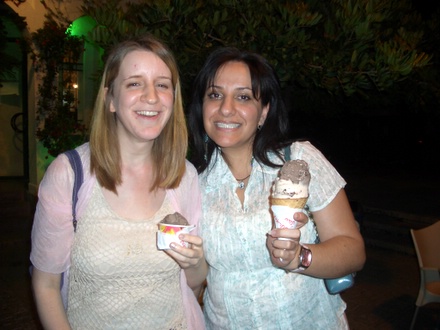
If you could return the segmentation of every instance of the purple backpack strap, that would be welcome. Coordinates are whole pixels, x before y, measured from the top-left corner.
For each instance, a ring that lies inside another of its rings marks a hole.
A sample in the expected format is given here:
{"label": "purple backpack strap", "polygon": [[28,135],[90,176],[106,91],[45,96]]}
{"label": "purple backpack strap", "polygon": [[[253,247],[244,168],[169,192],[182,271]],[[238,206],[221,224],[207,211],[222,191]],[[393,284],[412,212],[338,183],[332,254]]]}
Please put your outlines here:
{"label": "purple backpack strap", "polygon": [[75,233],[76,231],[77,222],[76,215],[76,206],[78,199],[78,192],[83,182],[83,169],[81,159],[77,150],[73,149],[65,152],[65,154],[68,158],[74,172],[74,183],[72,195],[72,220]]}

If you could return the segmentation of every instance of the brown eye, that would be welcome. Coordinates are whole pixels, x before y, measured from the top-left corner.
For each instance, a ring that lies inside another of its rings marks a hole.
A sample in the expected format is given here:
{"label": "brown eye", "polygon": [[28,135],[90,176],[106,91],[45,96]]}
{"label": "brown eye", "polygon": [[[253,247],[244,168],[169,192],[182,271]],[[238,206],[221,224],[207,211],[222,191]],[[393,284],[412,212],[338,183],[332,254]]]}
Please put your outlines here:
{"label": "brown eye", "polygon": [[243,101],[247,101],[251,99],[248,95],[242,94],[244,95],[240,95],[239,94],[238,99]]}
{"label": "brown eye", "polygon": [[209,99],[218,99],[220,98],[220,94],[218,93],[213,92],[211,93],[210,93],[207,95]]}

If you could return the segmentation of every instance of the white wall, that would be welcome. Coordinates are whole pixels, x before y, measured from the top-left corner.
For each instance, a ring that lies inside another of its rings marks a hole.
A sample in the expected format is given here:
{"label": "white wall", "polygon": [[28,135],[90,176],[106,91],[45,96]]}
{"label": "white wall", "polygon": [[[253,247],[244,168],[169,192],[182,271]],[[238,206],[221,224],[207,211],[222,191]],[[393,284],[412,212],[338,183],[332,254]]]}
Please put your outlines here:
{"label": "white wall", "polygon": [[79,7],[84,2],[81,0],[66,0],[62,1],[46,0],[27,0],[18,6],[17,6],[11,1],[4,1],[20,16],[25,17],[30,32],[33,32],[42,27],[44,22],[44,15],[48,13],[48,8],[55,12],[59,11],[67,18],[72,21],[80,15]]}

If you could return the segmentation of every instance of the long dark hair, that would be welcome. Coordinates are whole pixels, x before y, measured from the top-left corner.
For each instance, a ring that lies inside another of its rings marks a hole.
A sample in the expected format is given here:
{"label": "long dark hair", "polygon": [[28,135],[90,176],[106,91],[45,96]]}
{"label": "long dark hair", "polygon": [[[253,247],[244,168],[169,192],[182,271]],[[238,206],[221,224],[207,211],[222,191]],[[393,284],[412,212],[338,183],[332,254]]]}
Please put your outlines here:
{"label": "long dark hair", "polygon": [[248,67],[251,75],[252,91],[255,98],[260,100],[263,106],[270,104],[270,108],[263,126],[258,130],[253,143],[253,156],[256,161],[271,167],[280,167],[269,159],[268,154],[272,151],[281,157],[279,150],[288,143],[289,118],[282,98],[279,80],[273,68],[265,58],[255,53],[244,51],[230,47],[224,47],[216,50],[210,54],[195,79],[193,89],[192,101],[189,108],[188,124],[191,137],[191,160],[199,173],[203,172],[209,164],[216,146],[212,140],[207,138],[203,123],[203,101],[207,88],[211,86],[217,72],[222,66],[231,61],[244,62]]}

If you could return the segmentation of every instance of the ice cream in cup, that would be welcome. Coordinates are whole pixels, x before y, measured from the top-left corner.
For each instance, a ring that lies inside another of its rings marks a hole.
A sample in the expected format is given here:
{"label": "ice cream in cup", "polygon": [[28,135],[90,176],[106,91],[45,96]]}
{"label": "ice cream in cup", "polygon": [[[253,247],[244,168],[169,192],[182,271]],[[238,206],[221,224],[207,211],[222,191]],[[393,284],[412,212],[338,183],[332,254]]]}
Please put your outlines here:
{"label": "ice cream in cup", "polygon": [[162,250],[170,249],[170,244],[174,242],[184,247],[188,247],[188,243],[183,241],[179,239],[179,235],[189,233],[195,228],[195,225],[189,225],[188,221],[179,213],[175,212],[174,214],[169,214],[162,220],[158,223],[157,240],[157,249]]}
{"label": "ice cream in cup", "polygon": [[286,228],[291,229],[296,228],[296,222],[293,218],[294,213],[302,211],[306,204],[309,194],[308,190],[311,176],[310,175],[307,162],[300,160],[291,160],[286,162],[280,170],[278,176],[275,180],[272,188],[272,192],[270,198],[271,209],[273,213],[275,228]]}

